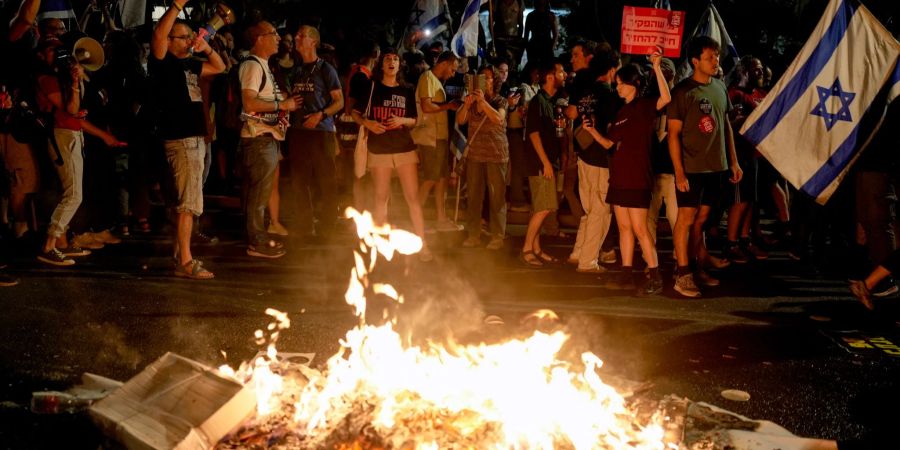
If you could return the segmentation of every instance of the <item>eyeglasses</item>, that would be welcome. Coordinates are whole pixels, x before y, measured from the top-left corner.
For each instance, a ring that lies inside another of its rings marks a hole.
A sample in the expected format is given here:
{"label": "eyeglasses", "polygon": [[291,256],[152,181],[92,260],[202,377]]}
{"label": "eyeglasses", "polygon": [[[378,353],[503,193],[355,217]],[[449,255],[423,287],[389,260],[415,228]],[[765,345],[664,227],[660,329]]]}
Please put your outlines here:
{"label": "eyeglasses", "polygon": [[189,40],[193,39],[193,35],[189,34],[185,34],[187,35],[168,36],[169,39],[176,39]]}
{"label": "eyeglasses", "polygon": [[273,31],[269,32],[261,34],[261,36],[277,36],[278,34],[278,32],[276,31]]}

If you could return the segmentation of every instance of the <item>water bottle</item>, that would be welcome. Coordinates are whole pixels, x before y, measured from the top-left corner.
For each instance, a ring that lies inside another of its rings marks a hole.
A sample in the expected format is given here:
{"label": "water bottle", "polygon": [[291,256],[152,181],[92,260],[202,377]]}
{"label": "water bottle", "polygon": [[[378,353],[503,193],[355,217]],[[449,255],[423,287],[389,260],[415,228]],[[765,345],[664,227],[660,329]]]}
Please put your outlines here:
{"label": "water bottle", "polygon": [[32,397],[31,404],[31,412],[39,414],[45,414],[76,413],[84,410],[91,406],[94,400],[77,397],[66,393],[53,391],[48,391],[44,392],[35,392]]}
{"label": "water bottle", "polygon": [[556,137],[561,138],[565,136],[566,126],[566,119],[563,113],[563,110],[561,106],[557,105],[555,109],[555,133]]}

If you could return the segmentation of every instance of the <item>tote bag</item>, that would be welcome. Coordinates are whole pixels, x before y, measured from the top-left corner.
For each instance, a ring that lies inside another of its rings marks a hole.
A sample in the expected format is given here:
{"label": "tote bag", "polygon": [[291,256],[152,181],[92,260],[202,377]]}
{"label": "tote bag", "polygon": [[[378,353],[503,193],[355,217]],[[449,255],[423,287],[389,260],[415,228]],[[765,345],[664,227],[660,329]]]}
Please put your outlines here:
{"label": "tote bag", "polygon": [[[365,126],[360,125],[354,156],[354,173],[357,178],[361,178],[365,175],[367,167],[367,162],[368,148],[367,143],[368,131]],[[364,118],[367,118],[371,107],[372,95],[374,91],[375,82],[373,81],[367,106],[365,111]]]}

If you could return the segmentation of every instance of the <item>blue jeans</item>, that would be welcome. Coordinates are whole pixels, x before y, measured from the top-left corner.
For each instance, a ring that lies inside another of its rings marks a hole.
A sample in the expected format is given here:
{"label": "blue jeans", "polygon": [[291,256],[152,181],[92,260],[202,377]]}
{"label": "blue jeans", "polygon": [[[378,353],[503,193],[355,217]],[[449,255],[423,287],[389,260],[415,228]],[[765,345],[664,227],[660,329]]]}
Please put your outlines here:
{"label": "blue jeans", "polygon": [[265,210],[273,188],[274,174],[278,163],[279,147],[279,142],[269,135],[252,138],[241,138],[241,161],[244,174],[243,178],[244,188],[244,204],[246,216],[246,228],[250,245],[260,245],[268,242],[268,236],[265,225]]}

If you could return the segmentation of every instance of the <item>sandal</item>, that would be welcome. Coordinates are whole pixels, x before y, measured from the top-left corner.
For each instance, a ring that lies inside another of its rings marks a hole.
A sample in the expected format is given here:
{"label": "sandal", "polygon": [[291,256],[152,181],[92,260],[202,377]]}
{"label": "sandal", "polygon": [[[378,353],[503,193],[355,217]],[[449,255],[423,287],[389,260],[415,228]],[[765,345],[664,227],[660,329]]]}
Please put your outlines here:
{"label": "sandal", "polygon": [[534,254],[544,262],[548,263],[555,264],[560,262],[559,259],[545,253],[539,251]]}
{"label": "sandal", "polygon": [[544,265],[540,258],[536,255],[532,250],[520,252],[519,256],[519,260],[525,265],[532,268],[541,267]]}
{"label": "sandal", "polygon": [[193,258],[187,265],[177,264],[175,268],[175,276],[201,280],[210,279],[214,278],[214,274],[202,267],[202,262]]}

